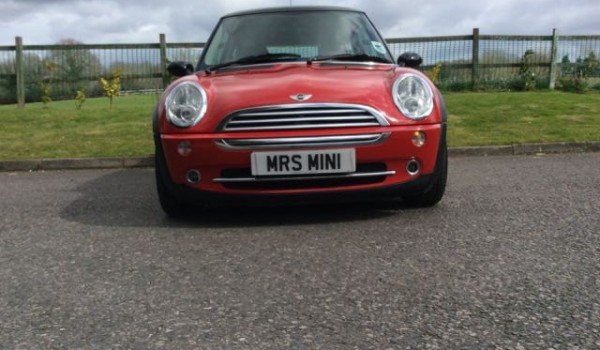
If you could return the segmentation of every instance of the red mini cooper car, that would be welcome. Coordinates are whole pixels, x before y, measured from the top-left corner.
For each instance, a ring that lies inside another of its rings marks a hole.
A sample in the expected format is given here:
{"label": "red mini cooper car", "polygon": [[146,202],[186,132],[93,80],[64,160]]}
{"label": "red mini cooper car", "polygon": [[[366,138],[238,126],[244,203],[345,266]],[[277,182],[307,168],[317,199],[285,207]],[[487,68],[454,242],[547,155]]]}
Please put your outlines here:
{"label": "red mini cooper car", "polygon": [[415,69],[422,61],[417,54],[407,53],[394,60],[385,42],[364,12],[351,9],[327,7],[287,7],[233,13],[220,19],[196,66],[183,62],[170,63],[168,72],[179,77],[164,92],[155,110],[154,121],[157,190],[162,207],[171,217],[191,214],[196,206],[245,202],[298,201],[319,201],[399,197],[411,206],[433,206],[444,194],[447,175],[446,112],[442,96],[427,77]]}

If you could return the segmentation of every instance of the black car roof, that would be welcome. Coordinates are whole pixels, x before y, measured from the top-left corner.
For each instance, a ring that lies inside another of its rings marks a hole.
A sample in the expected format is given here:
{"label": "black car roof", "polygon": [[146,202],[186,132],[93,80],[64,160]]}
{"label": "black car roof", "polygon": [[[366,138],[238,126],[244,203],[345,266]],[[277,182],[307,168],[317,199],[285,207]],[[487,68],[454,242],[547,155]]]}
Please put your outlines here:
{"label": "black car roof", "polygon": [[228,14],[222,17],[223,18],[238,16],[247,15],[268,13],[285,12],[295,12],[318,11],[339,11],[354,12],[363,13],[363,11],[358,10],[350,8],[343,7],[327,6],[299,6],[295,7],[277,7],[240,11]]}

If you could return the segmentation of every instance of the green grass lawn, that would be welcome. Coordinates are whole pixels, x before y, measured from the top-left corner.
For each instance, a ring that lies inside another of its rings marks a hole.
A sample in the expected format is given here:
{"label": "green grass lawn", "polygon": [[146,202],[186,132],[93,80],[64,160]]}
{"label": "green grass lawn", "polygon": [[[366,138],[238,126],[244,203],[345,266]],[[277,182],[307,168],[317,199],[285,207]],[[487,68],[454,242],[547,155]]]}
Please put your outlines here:
{"label": "green grass lawn", "polygon": [[[112,111],[107,98],[88,99],[80,110],[75,109],[75,101],[61,101],[51,102],[46,106],[40,103],[27,104],[24,110],[18,110],[14,105],[0,106],[0,159],[60,158],[130,156],[149,155],[153,153],[152,129],[152,112],[158,97],[154,95],[139,96],[122,96],[115,99]],[[583,141],[600,141],[600,93],[578,94],[546,91],[522,93],[517,92],[495,93],[446,93],[445,97],[449,113],[448,143],[449,147],[525,143]]]}
{"label": "green grass lawn", "polygon": [[53,158],[102,157],[148,155],[153,153],[152,128],[152,113],[158,97],[154,95],[115,97],[113,108],[109,108],[108,98],[98,98],[88,99],[78,111],[74,101],[54,101],[45,106],[40,103],[27,104],[24,110],[19,110],[14,106],[0,106],[0,159]]}
{"label": "green grass lawn", "polygon": [[501,145],[506,144],[584,141],[600,141],[600,93],[579,94],[549,91],[539,92],[465,93],[455,93],[445,94],[449,115],[448,141],[450,146]]}

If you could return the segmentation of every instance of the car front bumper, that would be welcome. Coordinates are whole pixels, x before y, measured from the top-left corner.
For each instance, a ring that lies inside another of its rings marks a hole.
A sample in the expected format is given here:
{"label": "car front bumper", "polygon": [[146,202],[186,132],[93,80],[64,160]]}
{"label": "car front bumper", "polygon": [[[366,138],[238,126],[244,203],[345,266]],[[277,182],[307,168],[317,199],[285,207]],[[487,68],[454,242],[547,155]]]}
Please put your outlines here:
{"label": "car front bumper", "polygon": [[[374,193],[377,197],[384,193],[397,194],[401,192],[422,190],[428,187],[434,177],[440,146],[445,138],[445,124],[429,124],[365,129],[292,132],[256,133],[164,134],[157,137],[157,151],[163,152],[166,168],[165,173],[172,181],[172,189],[177,195],[202,197],[197,200],[216,200],[263,199],[313,197],[345,198],[360,194]],[[354,148],[356,156],[357,173],[334,175],[266,177],[253,177],[250,172],[252,152],[265,150],[284,151],[299,148],[306,150],[339,149]],[[321,142],[287,145],[279,141],[293,140],[334,140],[333,145]],[[423,132],[426,136],[426,143],[420,147],[412,143],[414,132]],[[381,135],[381,138],[365,142],[357,142],[356,135]],[[408,170],[409,163],[417,161],[420,169],[416,174]],[[198,181],[190,181],[190,172],[196,173]],[[344,142],[345,136],[356,141]],[[253,144],[247,147],[248,140]]]}

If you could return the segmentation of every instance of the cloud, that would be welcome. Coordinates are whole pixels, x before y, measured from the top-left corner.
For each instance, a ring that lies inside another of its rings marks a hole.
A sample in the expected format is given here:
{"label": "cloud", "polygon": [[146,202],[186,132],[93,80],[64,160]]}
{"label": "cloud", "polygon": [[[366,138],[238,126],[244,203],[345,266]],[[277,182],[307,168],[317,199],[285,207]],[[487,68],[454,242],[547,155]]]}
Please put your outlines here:
{"label": "cloud", "polygon": [[[166,33],[168,41],[187,42],[205,41],[220,17],[231,12],[261,7],[288,6],[291,0],[171,0],[167,2],[160,0],[147,0],[143,2],[129,2],[114,0],[0,0],[0,45],[14,45],[14,36],[22,36],[26,44],[52,44],[68,37],[86,43],[130,43],[157,42],[159,33]],[[413,0],[292,0],[292,5],[326,5],[350,7],[365,10],[385,37],[409,37],[455,35],[465,35],[471,33],[473,27],[479,27],[484,34],[522,34],[549,35],[554,27],[564,34],[600,34],[600,25],[596,17],[600,10],[600,2],[596,0],[509,0],[490,2],[475,0],[433,0],[417,3]]]}

